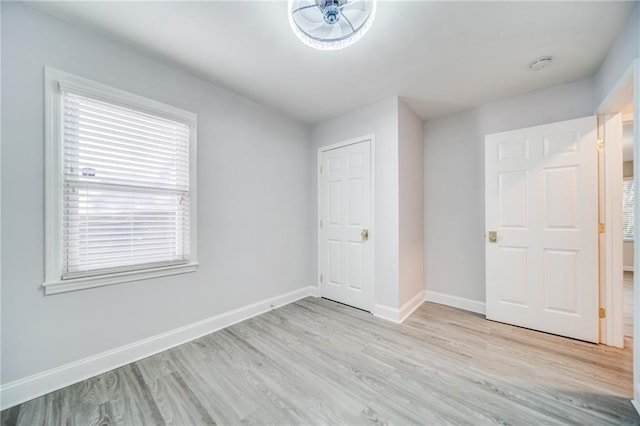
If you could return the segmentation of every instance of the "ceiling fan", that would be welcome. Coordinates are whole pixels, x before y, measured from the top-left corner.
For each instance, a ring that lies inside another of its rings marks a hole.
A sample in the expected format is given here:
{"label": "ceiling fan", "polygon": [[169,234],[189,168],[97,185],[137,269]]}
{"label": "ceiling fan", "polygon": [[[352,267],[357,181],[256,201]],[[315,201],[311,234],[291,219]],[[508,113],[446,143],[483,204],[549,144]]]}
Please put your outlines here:
{"label": "ceiling fan", "polygon": [[376,8],[376,0],[289,0],[289,20],[293,31],[301,41],[312,47],[323,50],[334,50],[344,48],[358,41],[370,28],[375,16]]}

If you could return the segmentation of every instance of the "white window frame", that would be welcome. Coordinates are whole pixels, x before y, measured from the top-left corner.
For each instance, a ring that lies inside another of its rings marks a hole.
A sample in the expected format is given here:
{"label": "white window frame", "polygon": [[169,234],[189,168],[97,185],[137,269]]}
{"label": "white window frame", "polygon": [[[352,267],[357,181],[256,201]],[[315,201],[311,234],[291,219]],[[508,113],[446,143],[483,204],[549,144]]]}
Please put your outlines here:
{"label": "white window frame", "polygon": [[[196,162],[197,120],[196,114],[58,70],[50,67],[45,67],[44,73],[45,95],[45,276],[43,287],[46,295],[166,276],[193,272],[197,271],[197,194],[196,187],[197,179]],[[62,98],[60,88],[60,81],[66,87],[73,88],[74,92],[145,112],[186,123],[191,127],[190,136],[189,175],[190,195],[190,259],[188,263],[92,276],[67,279],[62,280],[62,197],[63,193],[62,140]]]}

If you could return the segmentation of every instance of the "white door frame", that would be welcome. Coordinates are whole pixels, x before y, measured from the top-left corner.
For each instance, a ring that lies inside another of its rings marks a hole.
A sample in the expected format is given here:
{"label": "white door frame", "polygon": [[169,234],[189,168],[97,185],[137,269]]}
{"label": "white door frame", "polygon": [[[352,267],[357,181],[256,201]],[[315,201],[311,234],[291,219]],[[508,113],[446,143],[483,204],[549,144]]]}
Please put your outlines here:
{"label": "white door frame", "polygon": [[[636,410],[640,412],[640,274],[634,273],[634,304],[633,347],[634,399],[632,402],[635,406]],[[640,162],[640,57],[634,61],[632,74],[634,111],[634,170]],[[640,264],[639,239],[634,234],[634,263]],[[634,184],[636,188],[640,188],[640,173],[634,173]],[[634,227],[640,230],[640,215],[634,215]],[[635,211],[640,211],[640,200],[637,196],[635,199]]]}
{"label": "white door frame", "polygon": [[367,141],[370,143],[370,171],[371,175],[370,180],[370,224],[369,231],[372,237],[369,240],[371,261],[369,262],[370,266],[371,288],[368,306],[371,312],[373,311],[375,296],[375,241],[376,237],[375,228],[375,162],[375,135],[371,134],[320,147],[317,150],[317,166],[316,170],[317,182],[317,210],[316,214],[317,244],[317,262],[318,268],[317,285],[319,297],[322,297],[322,290],[320,278],[322,268],[321,255],[322,246],[320,220],[322,213],[322,181],[320,173],[322,162],[322,154],[331,150]]}
{"label": "white door frame", "polygon": [[[601,258],[600,307],[605,309],[606,315],[601,321],[601,338],[600,342],[609,346],[623,347],[624,343],[623,290],[622,267],[623,260],[622,243],[622,233],[616,231],[621,227],[622,211],[622,204],[621,200],[622,186],[616,185],[617,179],[607,179],[607,173],[619,173],[622,177],[622,162],[621,153],[608,153],[606,139],[608,134],[622,130],[609,128],[607,121],[611,116],[621,112],[624,107],[634,100],[634,75],[637,71],[639,60],[636,59],[634,63],[625,73],[596,110],[599,119],[598,134],[599,139],[604,137],[604,180],[601,184],[605,194],[601,208],[601,212],[604,216],[605,233],[601,241]],[[636,152],[640,147],[640,142],[638,138],[639,128],[637,119],[634,124],[634,160],[637,159]],[[638,100],[636,95],[634,107],[635,116],[638,117]],[[634,310],[637,314],[638,305],[634,302]],[[639,177],[635,172],[636,186]],[[636,332],[634,323],[634,338]],[[637,279],[634,273],[634,282]],[[634,284],[635,289],[639,288]]]}

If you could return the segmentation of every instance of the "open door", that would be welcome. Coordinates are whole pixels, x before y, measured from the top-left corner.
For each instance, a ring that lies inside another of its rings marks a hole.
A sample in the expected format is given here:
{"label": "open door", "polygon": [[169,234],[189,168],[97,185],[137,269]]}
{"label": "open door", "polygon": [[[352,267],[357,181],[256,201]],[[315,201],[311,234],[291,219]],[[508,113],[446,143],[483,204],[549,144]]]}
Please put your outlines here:
{"label": "open door", "polygon": [[599,339],[598,304],[598,170],[597,120],[595,116],[489,135],[485,139],[486,255],[486,307],[488,319],[596,343]]}

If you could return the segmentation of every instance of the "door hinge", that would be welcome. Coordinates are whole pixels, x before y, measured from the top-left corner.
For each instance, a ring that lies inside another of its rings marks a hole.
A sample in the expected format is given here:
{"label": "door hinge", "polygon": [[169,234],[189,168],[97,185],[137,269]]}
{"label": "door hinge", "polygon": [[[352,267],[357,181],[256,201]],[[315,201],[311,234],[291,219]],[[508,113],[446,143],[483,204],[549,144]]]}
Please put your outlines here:
{"label": "door hinge", "polygon": [[322,284],[323,280],[323,276],[321,273],[320,277],[320,281]]}
{"label": "door hinge", "polygon": [[324,227],[323,226],[323,222],[324,221],[320,220],[320,228]]}
{"label": "door hinge", "polygon": [[604,308],[599,308],[599,318],[606,318],[606,312]]}
{"label": "door hinge", "polygon": [[597,142],[597,148],[600,150],[604,149],[604,139],[598,139]]}
{"label": "door hinge", "polygon": [[320,174],[321,176],[323,172],[323,168],[321,165],[320,167]]}
{"label": "door hinge", "polygon": [[599,223],[599,225],[598,229],[600,234],[603,234],[605,231],[605,224],[603,223]]}

